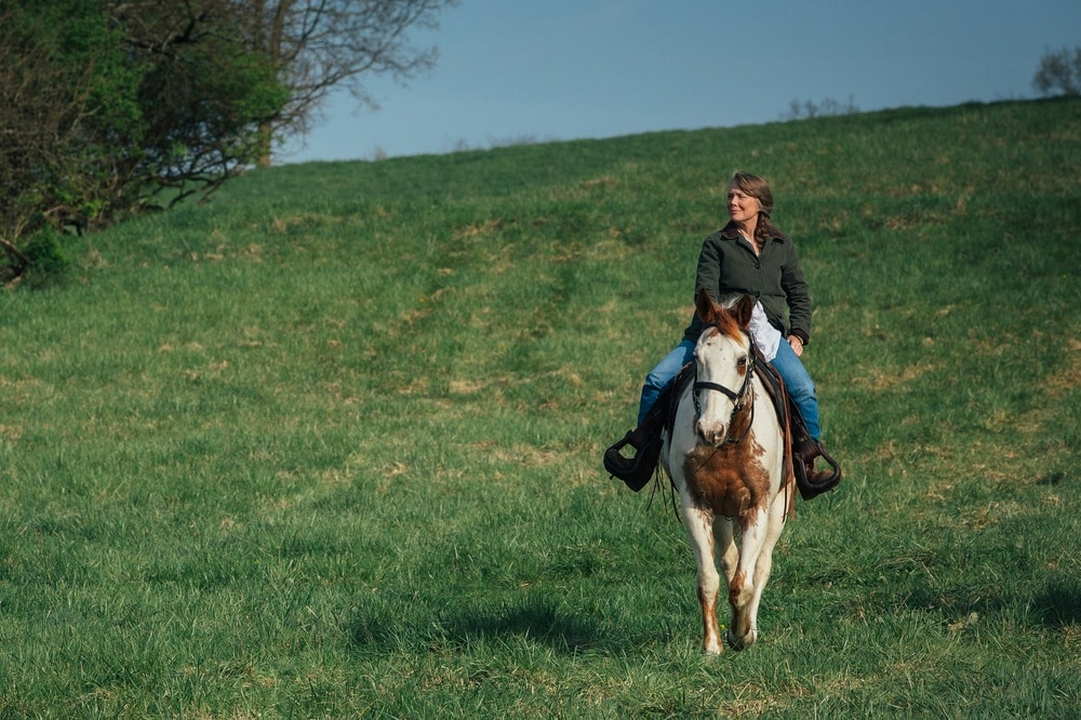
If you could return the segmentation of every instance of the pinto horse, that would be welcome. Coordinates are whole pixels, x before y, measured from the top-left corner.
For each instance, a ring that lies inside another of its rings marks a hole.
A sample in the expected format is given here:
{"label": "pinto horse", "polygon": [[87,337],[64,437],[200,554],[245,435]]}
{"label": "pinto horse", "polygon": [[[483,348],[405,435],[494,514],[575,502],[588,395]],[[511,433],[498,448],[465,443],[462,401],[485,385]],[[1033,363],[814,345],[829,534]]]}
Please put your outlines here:
{"label": "pinto horse", "polygon": [[680,496],[682,517],[697,561],[697,582],[704,629],[703,650],[713,655],[722,652],[715,602],[721,582],[718,566],[725,572],[732,618],[726,634],[729,646],[740,651],[757,640],[757,612],[771,569],[773,549],[782,531],[793,499],[794,479],[784,451],[785,431],[756,371],[748,326],[756,299],[746,295],[722,306],[701,291],[696,298],[697,312],[706,325],[695,347],[695,380],[682,390],[671,431],[664,432],[660,461]]}

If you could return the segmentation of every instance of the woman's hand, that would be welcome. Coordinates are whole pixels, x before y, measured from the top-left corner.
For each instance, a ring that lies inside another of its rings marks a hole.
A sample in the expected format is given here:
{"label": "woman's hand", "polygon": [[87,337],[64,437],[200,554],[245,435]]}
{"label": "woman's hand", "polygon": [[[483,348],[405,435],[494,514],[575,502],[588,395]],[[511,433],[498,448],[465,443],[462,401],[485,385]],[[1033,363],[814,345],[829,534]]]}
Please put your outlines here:
{"label": "woman's hand", "polygon": [[803,351],[803,343],[799,336],[793,335],[789,335],[787,339],[794,352],[797,357],[801,356]]}

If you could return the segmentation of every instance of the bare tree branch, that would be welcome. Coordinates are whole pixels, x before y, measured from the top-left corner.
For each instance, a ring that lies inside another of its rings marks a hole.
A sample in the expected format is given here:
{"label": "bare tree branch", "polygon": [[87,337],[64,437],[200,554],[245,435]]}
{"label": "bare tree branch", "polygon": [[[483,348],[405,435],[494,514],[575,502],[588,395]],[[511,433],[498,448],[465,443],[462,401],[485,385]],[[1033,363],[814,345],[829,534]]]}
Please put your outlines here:
{"label": "bare tree branch", "polygon": [[418,49],[407,44],[406,35],[414,28],[436,27],[439,12],[458,0],[233,0],[246,19],[243,23],[252,47],[267,54],[279,72],[279,78],[290,90],[290,99],[280,115],[264,123],[262,130],[264,147],[260,164],[269,164],[272,143],[288,136],[307,132],[314,117],[331,90],[337,87],[345,87],[364,105],[376,107],[363,82],[368,75],[389,73],[397,80],[404,81],[434,66],[437,56],[434,48]]}

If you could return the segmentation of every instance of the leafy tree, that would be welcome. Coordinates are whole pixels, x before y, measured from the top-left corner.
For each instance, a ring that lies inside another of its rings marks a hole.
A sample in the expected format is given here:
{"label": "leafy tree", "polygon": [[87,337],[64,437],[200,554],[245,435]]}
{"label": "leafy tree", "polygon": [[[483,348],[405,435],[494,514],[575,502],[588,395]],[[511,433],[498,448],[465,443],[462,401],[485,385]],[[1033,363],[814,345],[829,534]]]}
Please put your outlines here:
{"label": "leafy tree", "polygon": [[444,7],[455,4],[457,0],[234,0],[250,47],[268,57],[278,74],[278,79],[289,89],[289,98],[281,112],[261,125],[262,150],[259,164],[270,165],[272,144],[290,135],[306,133],[319,107],[333,88],[346,87],[361,104],[376,107],[373,98],[366,92],[363,82],[369,75],[390,73],[397,80],[404,81],[432,67],[436,59],[435,48],[415,48],[408,43],[407,32],[416,27],[435,27],[438,13]]}
{"label": "leafy tree", "polygon": [[32,257],[19,248],[31,234],[47,225],[83,228],[104,224],[139,210],[170,205],[195,192],[208,193],[257,159],[260,149],[259,124],[282,113],[289,92],[277,79],[277,70],[236,32],[235,8],[231,0],[19,0],[0,0],[0,248],[0,282],[22,275],[32,263]]}
{"label": "leafy tree", "polygon": [[88,3],[45,1],[31,10],[29,3],[4,3],[0,12],[0,224],[0,240],[6,252],[7,266],[0,269],[0,281],[29,267],[31,255],[21,252],[14,242],[54,217],[62,225],[72,214],[81,219],[99,214],[102,195],[110,192],[103,167],[107,158],[95,153],[93,136],[97,127],[113,126],[118,134],[129,130],[129,124],[138,120],[133,79],[125,76],[126,62],[119,36],[108,26],[100,10]]}
{"label": "leafy tree", "polygon": [[[41,242],[28,254],[28,237],[47,226],[83,229],[110,223],[132,212],[169,206],[195,192],[209,194],[228,179],[257,161],[268,165],[273,142],[306,129],[331,88],[348,87],[360,102],[375,105],[361,82],[370,73],[389,73],[401,81],[432,66],[436,50],[410,47],[405,36],[411,28],[434,26],[438,11],[457,0],[0,0],[0,283],[21,275],[45,253]],[[64,237],[53,233],[44,242],[47,246]]]}
{"label": "leafy tree", "polygon": [[152,178],[158,189],[173,188],[172,203],[197,189],[212,190],[258,158],[259,146],[258,126],[281,113],[289,99],[289,90],[277,80],[276,70],[266,57],[250,48],[236,29],[235,7],[227,0],[176,3],[169,0],[146,0],[140,3],[117,3],[117,17],[126,24],[129,46],[137,49],[145,61],[139,92],[147,132],[141,158],[146,177]]}
{"label": "leafy tree", "polygon": [[1055,51],[1048,51],[1042,57],[1038,68],[1033,78],[1033,86],[1040,93],[1046,95],[1057,92],[1066,95],[1078,95],[1081,91],[1081,47],[1075,47],[1072,52],[1065,48]]}

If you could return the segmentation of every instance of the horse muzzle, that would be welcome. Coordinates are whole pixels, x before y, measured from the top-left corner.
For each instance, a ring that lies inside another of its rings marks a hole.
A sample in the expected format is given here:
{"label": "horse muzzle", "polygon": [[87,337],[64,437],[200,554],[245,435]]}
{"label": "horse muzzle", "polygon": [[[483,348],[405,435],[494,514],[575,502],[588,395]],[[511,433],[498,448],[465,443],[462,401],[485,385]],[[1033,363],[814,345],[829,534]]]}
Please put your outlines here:
{"label": "horse muzzle", "polygon": [[710,421],[700,418],[696,423],[696,429],[700,438],[704,444],[712,446],[717,446],[723,443],[726,437],[726,428],[723,422]]}

